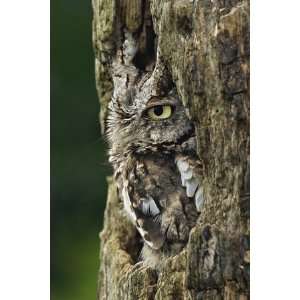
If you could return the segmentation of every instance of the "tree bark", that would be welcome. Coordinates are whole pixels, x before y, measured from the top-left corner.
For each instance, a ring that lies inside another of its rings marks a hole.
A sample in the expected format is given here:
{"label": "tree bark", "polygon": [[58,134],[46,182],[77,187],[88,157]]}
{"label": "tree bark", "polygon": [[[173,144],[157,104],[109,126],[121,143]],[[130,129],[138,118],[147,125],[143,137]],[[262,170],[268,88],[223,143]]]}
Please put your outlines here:
{"label": "tree bark", "polygon": [[205,203],[196,225],[192,231],[186,248],[179,254],[168,259],[159,274],[147,267],[136,265],[140,242],[135,227],[127,220],[117,195],[113,180],[109,179],[108,197],[103,230],[101,234],[101,263],[98,286],[98,299],[249,299],[249,269],[250,265],[249,246],[249,196],[250,192],[249,135],[249,1],[245,0],[158,0],[93,0],[94,19],[93,24],[93,38],[96,62],[96,84],[101,105],[101,125],[104,130],[108,104],[113,94],[112,69],[112,61],[122,50],[125,30],[132,33],[138,44],[138,50],[134,63],[137,69],[146,70],[149,65],[163,64],[176,87],[179,95],[188,111],[189,117],[195,122],[198,153],[204,164],[205,178],[203,182],[205,197]]}

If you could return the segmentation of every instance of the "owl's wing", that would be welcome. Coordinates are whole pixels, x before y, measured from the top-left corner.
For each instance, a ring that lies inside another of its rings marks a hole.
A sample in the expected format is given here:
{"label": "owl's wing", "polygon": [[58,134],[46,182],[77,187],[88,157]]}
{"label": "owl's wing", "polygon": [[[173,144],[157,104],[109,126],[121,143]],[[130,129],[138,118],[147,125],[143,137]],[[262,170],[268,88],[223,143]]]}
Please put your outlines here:
{"label": "owl's wing", "polygon": [[[124,186],[124,192],[123,196],[125,208],[129,213],[136,225],[138,230],[145,241],[151,248],[160,249],[166,240],[172,243],[177,242],[179,243],[186,242],[190,229],[194,224],[197,217],[197,213],[193,201],[187,196],[185,188],[181,186],[180,176],[173,161],[160,161],[148,159],[149,160],[137,161],[127,176],[127,181]],[[189,187],[189,193],[193,193],[193,187]]]}
{"label": "owl's wing", "polygon": [[[171,182],[166,182],[167,169],[159,170],[155,162],[148,160],[136,160],[132,165],[131,169],[127,171],[126,179],[123,189],[122,197],[124,202],[125,209],[129,214],[145,242],[152,248],[157,249],[161,248],[165,240],[165,235],[162,231],[161,217],[165,207],[166,198],[164,200],[167,190],[161,186],[164,185],[169,189]],[[161,178],[164,173],[165,179]]]}
{"label": "owl's wing", "polygon": [[128,192],[133,190],[132,183],[129,183],[129,186],[124,185],[122,192],[122,197],[124,202],[124,206],[125,210],[129,215],[131,219],[135,224],[137,229],[142,237],[151,248],[158,249],[163,245],[164,241],[164,236],[161,232],[160,227],[161,229],[160,219],[161,211],[155,201],[151,196],[145,195],[143,197],[139,197],[134,193]]}

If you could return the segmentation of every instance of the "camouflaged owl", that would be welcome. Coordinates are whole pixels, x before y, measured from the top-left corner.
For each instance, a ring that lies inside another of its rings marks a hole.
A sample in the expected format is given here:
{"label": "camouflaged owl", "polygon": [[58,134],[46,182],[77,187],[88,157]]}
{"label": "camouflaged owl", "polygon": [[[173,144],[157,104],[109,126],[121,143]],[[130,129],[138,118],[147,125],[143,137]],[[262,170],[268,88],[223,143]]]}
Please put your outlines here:
{"label": "camouflaged owl", "polygon": [[169,87],[162,92],[161,86],[157,82],[157,68],[152,72],[148,72],[141,76],[136,69],[130,63],[126,65],[114,64],[114,94],[109,105],[109,113],[106,125],[106,131],[110,147],[109,154],[109,159],[114,169],[114,176],[125,211],[139,232],[144,242],[142,253],[143,262],[152,267],[157,267],[163,258],[176,254],[184,247],[188,240],[190,230],[195,224],[203,202],[203,192],[200,181],[202,168],[196,153],[196,143],[194,125],[188,118],[174,87]]}

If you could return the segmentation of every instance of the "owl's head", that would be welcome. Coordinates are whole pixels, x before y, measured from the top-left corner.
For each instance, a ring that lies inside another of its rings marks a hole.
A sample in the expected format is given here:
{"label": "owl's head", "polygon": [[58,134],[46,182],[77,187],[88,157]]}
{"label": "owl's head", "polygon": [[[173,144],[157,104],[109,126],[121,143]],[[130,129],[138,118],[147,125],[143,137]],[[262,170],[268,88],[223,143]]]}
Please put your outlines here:
{"label": "owl's head", "polygon": [[146,154],[152,153],[178,151],[181,145],[186,144],[194,135],[194,127],[192,122],[188,119],[183,105],[177,95],[174,89],[164,96],[154,96],[142,90],[140,91],[135,88],[131,88],[125,95],[114,98],[110,103],[109,108],[110,113],[107,119],[107,135],[111,149],[110,156],[120,156],[130,153]]}

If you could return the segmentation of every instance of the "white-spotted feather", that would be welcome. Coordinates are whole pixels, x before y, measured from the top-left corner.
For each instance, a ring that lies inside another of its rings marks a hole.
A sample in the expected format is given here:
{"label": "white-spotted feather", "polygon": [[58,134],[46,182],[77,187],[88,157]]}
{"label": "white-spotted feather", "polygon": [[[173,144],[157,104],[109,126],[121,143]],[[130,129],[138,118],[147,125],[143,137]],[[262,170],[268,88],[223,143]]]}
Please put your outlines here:
{"label": "white-spotted feather", "polygon": [[203,189],[200,185],[196,193],[195,198],[195,202],[198,213],[201,209],[204,201],[203,190]]}
{"label": "white-spotted feather", "polygon": [[192,178],[186,182],[186,192],[188,197],[194,197],[196,191],[199,184],[197,179],[194,177]]}
{"label": "white-spotted feather", "polygon": [[176,160],[176,161],[178,168],[181,172],[185,172],[189,169],[189,165],[185,160],[180,159]]}
{"label": "white-spotted feather", "polygon": [[150,195],[150,197],[146,199],[142,199],[142,210],[143,214],[148,215],[155,216],[159,214],[160,212],[160,211],[155,202],[153,198]]}
{"label": "white-spotted feather", "polygon": [[195,177],[193,173],[193,169],[185,158],[181,156],[177,156],[175,159],[175,162],[177,166],[181,176],[182,187],[183,185],[186,189],[186,193],[189,198],[195,197],[195,204],[198,212],[201,208],[203,203],[203,190],[201,186],[200,185],[198,178]]}
{"label": "white-spotted feather", "polygon": [[128,182],[125,182],[125,183],[122,190],[122,196],[124,204],[124,208],[125,210],[128,214],[130,218],[134,221],[136,221],[136,216],[131,206],[131,203],[127,188]]}
{"label": "white-spotted feather", "polygon": [[182,184],[183,186],[187,186],[187,182],[192,179],[193,175],[193,173],[192,169],[188,168],[190,169],[185,170],[187,171],[182,171],[181,174],[181,178]]}

